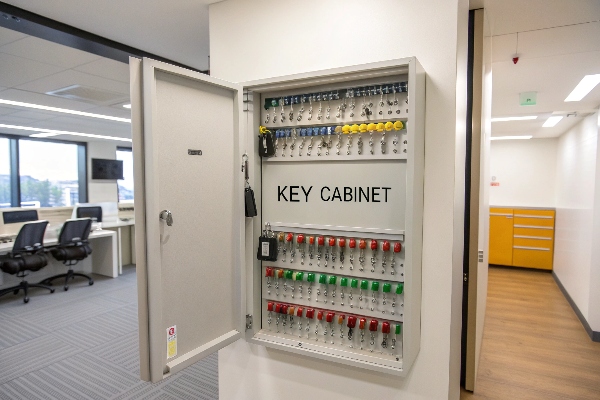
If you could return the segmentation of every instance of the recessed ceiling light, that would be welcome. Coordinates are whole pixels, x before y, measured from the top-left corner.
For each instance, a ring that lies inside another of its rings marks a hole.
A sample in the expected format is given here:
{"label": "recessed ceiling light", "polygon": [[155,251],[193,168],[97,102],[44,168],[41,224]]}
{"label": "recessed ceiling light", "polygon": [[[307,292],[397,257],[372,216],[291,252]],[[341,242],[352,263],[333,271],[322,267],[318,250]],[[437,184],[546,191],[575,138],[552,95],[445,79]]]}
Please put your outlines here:
{"label": "recessed ceiling light", "polygon": [[127,109],[131,109],[131,104],[126,104],[122,105],[122,107]]}
{"label": "recessed ceiling light", "polygon": [[543,127],[554,127],[559,121],[563,119],[563,116],[551,116],[546,120],[542,126]]}
{"label": "recessed ceiling light", "polygon": [[567,102],[580,101],[592,90],[600,83],[600,74],[593,75],[586,75],[573,90],[567,97],[564,101]]}
{"label": "recessed ceiling light", "polygon": [[490,140],[517,140],[530,139],[533,137],[530,135],[528,136],[501,136],[491,137]]}
{"label": "recessed ceiling light", "polygon": [[52,107],[29,103],[0,99],[0,104],[43,110],[74,115],[107,120],[115,121],[120,122],[131,123],[131,119],[116,117],[100,114],[91,113],[67,109],[61,108]]}
{"label": "recessed ceiling light", "polygon": [[0,128],[37,132],[37,133],[30,135],[32,137],[48,137],[62,135],[76,136],[97,139],[113,140],[118,141],[130,142],[133,140],[126,138],[109,136],[77,132],[65,131],[49,129],[32,127],[13,125],[4,124],[0,124]]}
{"label": "recessed ceiling light", "polygon": [[513,121],[528,120],[532,120],[537,119],[537,116],[516,116],[514,117],[505,117],[493,118],[492,117],[491,122],[498,122]]}

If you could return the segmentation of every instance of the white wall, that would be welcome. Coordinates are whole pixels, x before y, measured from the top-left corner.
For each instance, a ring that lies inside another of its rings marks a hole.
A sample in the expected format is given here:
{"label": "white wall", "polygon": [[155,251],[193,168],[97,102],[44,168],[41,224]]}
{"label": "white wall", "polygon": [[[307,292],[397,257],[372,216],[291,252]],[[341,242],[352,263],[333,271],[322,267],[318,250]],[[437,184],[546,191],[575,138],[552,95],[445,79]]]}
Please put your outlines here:
{"label": "white wall", "polygon": [[[219,352],[219,392],[222,399],[363,399],[367,398],[404,399],[459,399],[460,335],[462,288],[462,236],[464,204],[464,142],[465,111],[466,40],[468,5],[465,0],[426,0],[414,2],[387,0],[372,2],[349,0],[344,2],[260,0],[252,1],[230,0],[210,5],[211,76],[237,82],[411,56],[417,57],[427,73],[426,92],[426,141],[422,314],[421,350],[408,378],[400,378],[337,365],[266,348],[239,341]],[[461,78],[457,92],[457,76]]]}
{"label": "white wall", "polygon": [[591,280],[592,276],[597,277],[600,272],[600,259],[596,251],[592,253],[598,246],[598,241],[592,241],[600,232],[594,232],[594,219],[600,219],[600,198],[596,196],[596,181],[600,176],[596,173],[598,166],[598,113],[586,118],[559,138],[558,143],[556,178],[556,211],[554,271],[557,276],[588,322],[593,324],[592,329],[600,331],[599,317],[600,303],[596,302],[590,307],[591,293],[597,292],[597,280]]}
{"label": "white wall", "polygon": [[495,206],[555,207],[557,148],[559,139],[553,138],[551,139],[512,140],[498,140],[492,141],[490,159],[490,176],[495,176],[500,185],[490,187],[490,205]]}
{"label": "white wall", "polygon": [[91,158],[106,159],[116,159],[116,151],[117,145],[108,141],[91,141],[87,143],[87,151],[88,187],[88,202],[118,202],[117,180],[92,180],[91,177]]}

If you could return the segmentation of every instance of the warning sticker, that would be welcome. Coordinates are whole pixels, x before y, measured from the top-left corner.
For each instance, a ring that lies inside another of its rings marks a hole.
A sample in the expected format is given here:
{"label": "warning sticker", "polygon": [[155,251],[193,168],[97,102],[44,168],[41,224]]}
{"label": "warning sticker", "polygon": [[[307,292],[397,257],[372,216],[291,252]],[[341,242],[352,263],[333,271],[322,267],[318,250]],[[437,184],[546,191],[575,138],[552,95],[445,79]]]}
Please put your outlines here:
{"label": "warning sticker", "polygon": [[176,325],[172,326],[167,329],[167,359],[175,357],[177,354],[177,342]]}

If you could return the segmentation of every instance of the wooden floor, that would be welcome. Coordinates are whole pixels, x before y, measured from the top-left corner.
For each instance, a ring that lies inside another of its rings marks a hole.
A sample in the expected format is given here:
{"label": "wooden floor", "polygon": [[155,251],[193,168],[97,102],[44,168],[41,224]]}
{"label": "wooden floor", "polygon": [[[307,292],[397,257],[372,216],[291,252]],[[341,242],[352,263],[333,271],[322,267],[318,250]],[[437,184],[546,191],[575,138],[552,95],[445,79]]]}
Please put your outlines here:
{"label": "wooden floor", "polygon": [[495,267],[490,267],[486,316],[478,375],[474,394],[462,391],[460,399],[600,399],[600,343],[591,341],[575,314],[556,284],[551,274],[547,272]]}

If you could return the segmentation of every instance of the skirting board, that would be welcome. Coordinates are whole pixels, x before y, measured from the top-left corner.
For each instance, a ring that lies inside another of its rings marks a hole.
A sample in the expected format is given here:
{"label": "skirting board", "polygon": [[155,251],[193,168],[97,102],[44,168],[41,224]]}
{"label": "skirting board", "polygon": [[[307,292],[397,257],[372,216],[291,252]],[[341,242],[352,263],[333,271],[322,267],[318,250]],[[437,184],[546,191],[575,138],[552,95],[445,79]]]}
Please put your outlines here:
{"label": "skirting board", "polygon": [[596,342],[600,342],[600,332],[593,331],[589,324],[563,285],[553,270],[552,275],[558,286],[573,309],[592,341]]}

